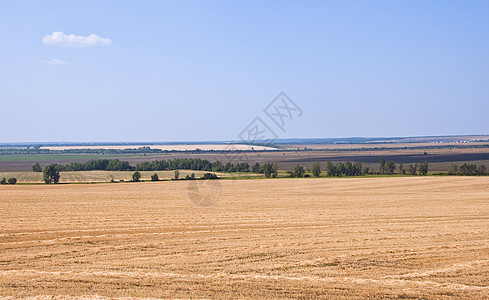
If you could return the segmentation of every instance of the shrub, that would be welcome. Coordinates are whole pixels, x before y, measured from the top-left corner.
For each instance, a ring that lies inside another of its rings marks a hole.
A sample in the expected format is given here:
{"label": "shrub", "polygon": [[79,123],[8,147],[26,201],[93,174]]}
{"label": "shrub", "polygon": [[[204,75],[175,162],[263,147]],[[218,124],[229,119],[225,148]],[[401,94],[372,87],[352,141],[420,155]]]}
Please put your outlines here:
{"label": "shrub", "polygon": [[195,178],[195,173],[190,174],[192,175],[186,175],[185,179],[188,180],[194,180]]}
{"label": "shrub", "polygon": [[0,184],[7,184],[7,180],[4,178],[3,177],[0,181]]}
{"label": "shrub", "polygon": [[137,171],[135,171],[132,176],[132,181],[135,182],[139,182],[141,177],[141,173]]}
{"label": "shrub", "polygon": [[206,173],[200,178],[203,179],[219,179],[219,177],[214,173]]}
{"label": "shrub", "polygon": [[159,177],[157,173],[154,173],[151,177],[151,181],[159,181]]}
{"label": "shrub", "polygon": [[15,185],[17,183],[17,179],[15,178],[9,178],[8,180],[8,184]]}

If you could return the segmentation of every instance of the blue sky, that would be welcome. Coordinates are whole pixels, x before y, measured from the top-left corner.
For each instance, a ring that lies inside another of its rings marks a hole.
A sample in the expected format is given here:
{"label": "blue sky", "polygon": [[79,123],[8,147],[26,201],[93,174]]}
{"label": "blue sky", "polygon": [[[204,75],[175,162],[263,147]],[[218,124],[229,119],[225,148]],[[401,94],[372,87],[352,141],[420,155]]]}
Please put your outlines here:
{"label": "blue sky", "polygon": [[[283,90],[304,112],[288,124],[285,132],[276,130],[281,138],[302,137],[401,136],[466,134],[489,134],[489,1],[124,1],[0,1],[0,101],[3,128],[0,135],[0,142],[43,141],[181,141],[232,140],[257,116],[266,118],[262,110]],[[51,38],[54,32],[77,36],[75,42]]]}

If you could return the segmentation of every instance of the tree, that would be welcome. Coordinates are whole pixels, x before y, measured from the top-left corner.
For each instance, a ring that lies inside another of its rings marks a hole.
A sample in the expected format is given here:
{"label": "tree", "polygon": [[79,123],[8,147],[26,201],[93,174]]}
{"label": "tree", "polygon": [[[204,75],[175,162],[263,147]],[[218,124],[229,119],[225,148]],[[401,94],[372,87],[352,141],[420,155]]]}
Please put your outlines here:
{"label": "tree", "polygon": [[0,181],[0,184],[5,185],[3,184],[7,184],[7,182],[6,178],[2,178]]}
{"label": "tree", "polygon": [[486,175],[487,173],[487,169],[485,165],[481,165],[481,167],[480,165],[477,171],[477,175]]}
{"label": "tree", "polygon": [[159,177],[157,173],[154,173],[151,177],[151,181],[159,181]]}
{"label": "tree", "polygon": [[174,175],[174,180],[178,180],[180,175],[180,171],[179,170],[175,170]]}
{"label": "tree", "polygon": [[56,164],[52,164],[45,167],[43,173],[43,178],[46,184],[55,184],[59,183],[60,175],[60,174],[57,168],[56,169]]}
{"label": "tree", "polygon": [[252,168],[252,172],[254,173],[258,173],[260,172],[260,168],[261,168],[259,163],[256,163]]}
{"label": "tree", "polygon": [[321,173],[320,165],[319,162],[315,162],[312,169],[312,172],[315,177],[319,177]]}
{"label": "tree", "polygon": [[336,169],[332,162],[331,161],[327,161],[326,165],[326,169],[327,175],[328,177],[332,177],[335,176],[336,170]]}
{"label": "tree", "polygon": [[363,166],[361,162],[357,162],[353,164],[353,176],[361,176],[363,173]]}
{"label": "tree", "polygon": [[139,171],[135,171],[132,176],[132,181],[135,182],[139,182],[141,177],[141,173]]}
{"label": "tree", "polygon": [[474,164],[469,164],[465,163],[459,167],[459,174],[461,175],[470,176],[477,175],[477,166]]}
{"label": "tree", "polygon": [[368,175],[370,172],[370,167],[365,167],[362,172],[363,175]]}
{"label": "tree", "polygon": [[9,178],[8,180],[8,184],[15,185],[17,183],[17,179],[15,178]]}
{"label": "tree", "polygon": [[293,177],[301,178],[305,176],[304,175],[305,171],[303,167],[299,165],[297,165],[294,169],[293,173]]}
{"label": "tree", "polygon": [[415,165],[411,164],[410,165],[408,169],[408,173],[411,175],[417,175],[417,170],[418,166],[417,162]]}
{"label": "tree", "polygon": [[450,170],[449,170],[448,174],[451,175],[457,175],[458,173],[458,166],[455,164],[451,164]]}
{"label": "tree", "polygon": [[111,171],[130,171],[134,170],[134,167],[131,167],[127,161],[121,161],[117,159],[114,159],[109,161],[106,167],[106,170]]}
{"label": "tree", "polygon": [[427,175],[429,168],[429,163],[426,161],[421,164],[420,163],[419,170],[420,175],[425,176]]}
{"label": "tree", "polygon": [[34,164],[32,168],[33,172],[41,172],[43,171],[39,163],[37,161],[35,165]]}
{"label": "tree", "polygon": [[271,174],[273,178],[276,178],[278,175],[278,166],[277,162],[274,162],[272,165],[272,174]]}
{"label": "tree", "polygon": [[380,165],[379,170],[380,174],[384,174],[386,170],[386,163],[384,158],[382,158],[380,162]]}
{"label": "tree", "polygon": [[[276,173],[276,170],[274,170],[274,166],[273,165],[269,163],[265,163],[263,166],[263,172],[265,176],[265,177],[269,178],[272,177],[273,174]],[[276,175],[275,176],[276,178]]]}
{"label": "tree", "polygon": [[395,163],[393,162],[395,161],[388,161],[386,165],[386,168],[387,174],[391,175],[394,174],[396,167]]}
{"label": "tree", "polygon": [[404,168],[403,163],[400,163],[399,168],[399,173],[404,175],[406,172]]}

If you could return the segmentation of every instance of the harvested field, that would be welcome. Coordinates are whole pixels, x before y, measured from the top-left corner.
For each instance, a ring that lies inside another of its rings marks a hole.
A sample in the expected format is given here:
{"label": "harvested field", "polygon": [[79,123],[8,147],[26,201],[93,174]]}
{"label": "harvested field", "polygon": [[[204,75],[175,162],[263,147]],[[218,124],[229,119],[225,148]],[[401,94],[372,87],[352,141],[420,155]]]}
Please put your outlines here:
{"label": "harvested field", "polygon": [[0,186],[0,296],[68,296],[198,298],[427,298],[446,299],[451,298],[484,299],[489,297],[489,178],[453,177],[417,177],[411,178],[296,179],[218,181],[222,189],[220,200],[211,207],[195,206],[188,198],[188,182],[76,185]]}

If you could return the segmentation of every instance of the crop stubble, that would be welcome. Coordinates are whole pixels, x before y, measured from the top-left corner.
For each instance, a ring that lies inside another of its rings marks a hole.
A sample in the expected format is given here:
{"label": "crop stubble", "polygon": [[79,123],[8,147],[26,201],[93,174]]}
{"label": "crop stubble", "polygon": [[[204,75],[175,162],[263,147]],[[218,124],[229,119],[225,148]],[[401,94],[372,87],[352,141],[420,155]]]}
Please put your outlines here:
{"label": "crop stubble", "polygon": [[213,206],[204,208],[193,205],[187,195],[187,182],[38,186],[0,186],[0,296],[66,295],[70,296],[216,298],[304,298],[317,297],[356,298],[369,297],[489,298],[489,178],[455,177],[418,177],[412,178],[287,179],[221,181],[221,199]]}

